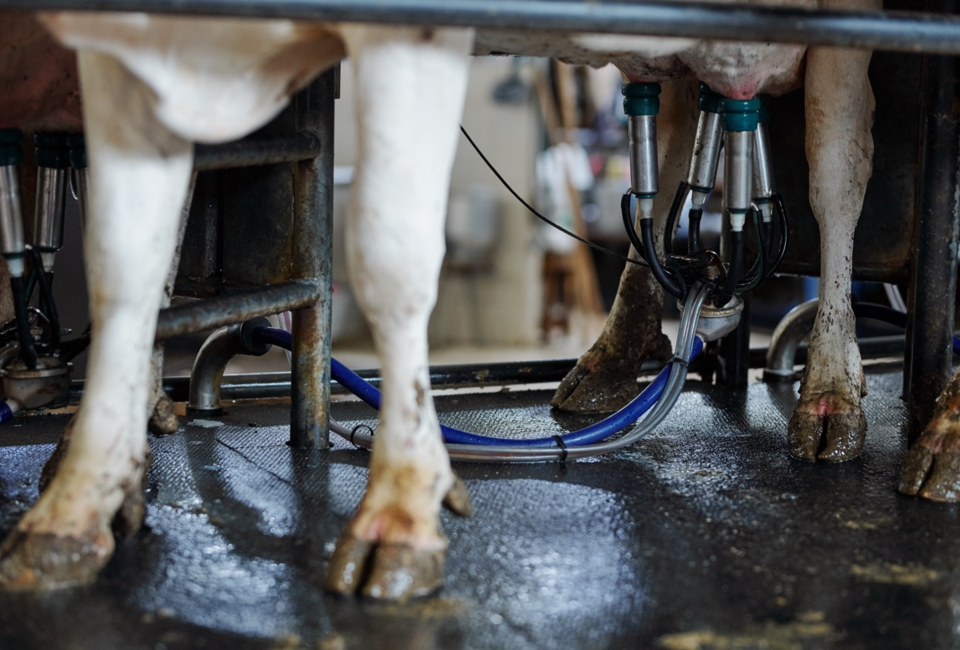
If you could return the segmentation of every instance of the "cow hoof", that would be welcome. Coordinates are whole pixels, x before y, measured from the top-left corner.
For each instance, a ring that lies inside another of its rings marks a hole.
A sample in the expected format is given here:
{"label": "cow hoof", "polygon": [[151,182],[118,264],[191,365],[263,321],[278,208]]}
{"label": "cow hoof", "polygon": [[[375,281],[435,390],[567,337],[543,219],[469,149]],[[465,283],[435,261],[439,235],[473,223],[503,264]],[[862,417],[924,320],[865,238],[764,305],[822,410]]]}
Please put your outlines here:
{"label": "cow hoof", "polygon": [[438,590],[442,585],[446,549],[420,549],[407,545],[369,542],[345,533],[338,542],[327,572],[326,589],[332,592],[346,595],[357,594],[375,599],[401,601],[411,598],[427,596]]}
{"label": "cow hoof", "polygon": [[453,478],[453,484],[442,501],[442,506],[454,514],[462,518],[470,518],[473,514],[473,505],[466,485],[455,472]]}
{"label": "cow hoof", "polygon": [[173,401],[164,394],[158,398],[150,417],[148,421],[148,428],[149,432],[155,435],[166,435],[174,433],[179,429],[179,421],[175,412],[175,406]]}
{"label": "cow hoof", "polygon": [[810,399],[802,397],[795,410],[788,425],[788,443],[791,455],[799,459],[812,461],[819,460],[833,462],[840,462],[854,459],[862,453],[866,431],[866,420],[861,407],[857,404],[831,393],[822,393]]}
{"label": "cow hoof", "polygon": [[11,533],[0,547],[0,588],[15,590],[49,590],[82,585],[92,582],[111,557],[115,546],[113,534],[106,528],[95,531],[90,536],[81,538],[62,536],[47,532],[27,532],[18,528]]}
{"label": "cow hoof", "polygon": [[928,430],[913,444],[907,453],[902,464],[898,489],[904,494],[921,497],[936,501],[947,502],[960,501],[960,440],[957,435]]}
{"label": "cow hoof", "polygon": [[551,401],[553,407],[566,412],[589,414],[614,412],[622,408],[638,395],[639,391],[637,380],[642,362],[647,359],[668,360],[672,354],[668,337],[658,333],[659,340],[652,346],[654,353],[637,355],[624,355],[618,345],[608,346],[598,344],[578,360],[577,364],[560,383]]}
{"label": "cow hoof", "polygon": [[152,454],[148,443],[144,462],[139,472],[139,476],[135,476],[126,486],[122,504],[114,516],[111,525],[113,532],[118,536],[124,538],[130,538],[142,528],[146,515],[146,502],[145,495],[147,480],[147,471],[152,461]]}

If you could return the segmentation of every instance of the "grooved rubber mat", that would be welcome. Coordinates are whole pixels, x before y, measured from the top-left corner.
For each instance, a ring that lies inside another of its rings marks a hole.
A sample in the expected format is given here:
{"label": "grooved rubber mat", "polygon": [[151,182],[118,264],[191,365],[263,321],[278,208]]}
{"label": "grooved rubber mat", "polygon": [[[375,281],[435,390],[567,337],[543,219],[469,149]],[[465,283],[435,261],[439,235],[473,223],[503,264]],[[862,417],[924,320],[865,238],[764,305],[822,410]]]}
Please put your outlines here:
{"label": "grooved rubber mat", "polygon": [[[399,605],[330,597],[321,588],[326,555],[365,488],[367,454],[339,441],[330,452],[299,451],[287,447],[286,406],[234,407],[216,423],[188,420],[176,435],[152,440],[154,460],[149,476],[147,528],[125,543],[94,585],[47,595],[0,593],[0,646],[15,648],[513,648],[640,647],[695,648],[948,647],[956,644],[960,617],[960,509],[896,495],[897,466],[906,444],[899,375],[872,375],[865,404],[870,428],[864,456],[844,465],[803,463],[788,457],[783,434],[797,388],[752,385],[745,395],[691,381],[673,412],[655,434],[628,451],[594,460],[531,466],[458,465],[470,489],[477,514],[469,521],[443,514],[443,527],[451,541],[444,590],[434,598]],[[36,497],[36,476],[66,418],[48,416],[0,429],[0,533],[6,534]],[[562,431],[583,421],[554,419],[546,405],[547,391],[448,396],[437,399],[443,422],[505,436],[532,429]],[[348,425],[371,421],[371,411],[360,404],[336,402],[333,415]]]}

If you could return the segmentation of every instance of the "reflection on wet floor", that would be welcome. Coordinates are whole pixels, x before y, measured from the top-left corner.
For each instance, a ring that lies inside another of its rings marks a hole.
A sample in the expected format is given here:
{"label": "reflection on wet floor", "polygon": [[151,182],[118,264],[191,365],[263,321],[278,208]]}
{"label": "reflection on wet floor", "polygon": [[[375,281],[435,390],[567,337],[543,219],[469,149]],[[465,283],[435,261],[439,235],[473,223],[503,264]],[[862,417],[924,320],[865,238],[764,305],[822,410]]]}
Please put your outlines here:
{"label": "reflection on wet floor", "polygon": [[[703,648],[944,647],[953,643],[959,601],[960,525],[957,508],[904,498],[895,492],[897,466],[905,447],[905,412],[899,399],[900,375],[870,375],[866,409],[870,428],[864,457],[842,465],[803,463],[788,457],[784,431],[797,388],[753,384],[745,395],[691,381],[679,404],[656,433],[623,453],[587,461],[523,466],[457,465],[473,496],[476,514],[470,521],[443,515],[443,527],[451,542],[444,589],[437,597],[400,605],[334,598],[321,591],[326,556],[365,488],[367,453],[341,441],[323,452],[289,448],[285,406],[238,406],[211,422],[186,419],[178,434],[152,440],[154,460],[149,477],[147,528],[123,545],[94,586],[45,595],[0,594],[0,647],[140,648],[179,647],[428,648],[625,647]],[[510,437],[535,427],[552,434],[581,426],[582,418],[554,417],[547,407],[547,391],[515,391],[439,397],[441,420],[454,426]],[[36,496],[36,476],[66,418],[53,415],[4,430],[0,440],[1,533],[8,532]],[[375,424],[373,412],[357,402],[336,402],[334,416],[348,425]]]}

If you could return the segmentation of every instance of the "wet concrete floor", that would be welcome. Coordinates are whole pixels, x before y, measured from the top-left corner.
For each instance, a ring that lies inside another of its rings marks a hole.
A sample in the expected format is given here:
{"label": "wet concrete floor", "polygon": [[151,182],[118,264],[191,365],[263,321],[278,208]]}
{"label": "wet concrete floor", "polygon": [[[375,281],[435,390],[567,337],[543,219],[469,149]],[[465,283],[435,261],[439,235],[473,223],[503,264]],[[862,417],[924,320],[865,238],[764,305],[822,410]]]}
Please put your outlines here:
{"label": "wet concrete floor", "polygon": [[[152,440],[154,463],[149,475],[147,528],[124,544],[94,585],[46,595],[0,594],[0,646],[14,648],[576,648],[662,647],[667,648],[933,648],[960,645],[960,507],[922,502],[895,493],[897,467],[905,447],[905,412],[899,399],[900,375],[869,376],[867,449],[862,458],[842,465],[803,463],[787,456],[784,431],[797,389],[752,385],[746,395],[692,382],[660,430],[627,452],[594,460],[532,466],[458,465],[472,493],[476,514],[470,521],[443,514],[443,527],[451,541],[444,589],[434,598],[396,605],[330,597],[321,590],[325,561],[342,526],[359,501],[366,480],[367,453],[338,441],[331,451],[311,452],[287,447],[286,406],[234,407],[213,422],[187,418],[177,435]],[[55,415],[0,430],[0,533],[6,534],[37,496],[36,477],[66,419]],[[575,418],[557,422],[547,408],[547,391],[510,392],[440,397],[441,420],[459,427],[506,436],[535,428],[555,433],[583,424]],[[333,414],[347,424],[373,423],[371,410],[355,403],[337,403]]]}

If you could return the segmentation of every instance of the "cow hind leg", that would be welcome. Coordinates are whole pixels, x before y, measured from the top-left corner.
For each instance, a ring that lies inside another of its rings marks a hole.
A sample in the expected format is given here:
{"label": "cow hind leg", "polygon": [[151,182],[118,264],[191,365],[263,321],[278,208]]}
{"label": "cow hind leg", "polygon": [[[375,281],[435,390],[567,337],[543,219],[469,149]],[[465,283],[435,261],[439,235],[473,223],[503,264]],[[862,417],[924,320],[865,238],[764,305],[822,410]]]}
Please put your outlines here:
{"label": "cow hind leg", "polygon": [[[83,51],[79,57],[91,175],[92,200],[85,247],[93,326],[86,392],[71,426],[70,441],[57,471],[39,500],[0,546],[0,584],[8,588],[43,589],[90,582],[111,557],[115,545],[111,525],[119,512],[125,520],[142,518],[142,508],[125,507],[136,503],[148,457],[146,437],[150,364],[158,309],[175,245],[178,215],[185,196],[192,165],[191,143],[174,136],[152,117],[150,91],[113,58]],[[138,521],[124,521],[125,532]]]}
{"label": "cow hind leg", "polygon": [[[642,363],[649,360],[666,361],[672,356],[672,346],[661,330],[664,293],[648,268],[628,263],[621,277],[616,298],[600,336],[558,386],[550,404],[561,410],[582,413],[604,413],[620,409],[639,393],[637,381]],[[658,120],[658,150],[660,157],[661,190],[655,199],[654,213],[658,223],[657,231],[662,232],[676,188],[686,175],[696,127],[696,85],[682,80],[663,84],[662,106]],[[637,260],[637,253],[631,247],[630,256]]]}
{"label": "cow hind leg", "polygon": [[436,298],[439,273],[444,251],[443,226],[450,173],[458,137],[458,122],[465,93],[472,34],[466,30],[366,27],[356,26],[343,30],[356,82],[359,135],[359,162],[347,224],[348,263],[354,290],[370,325],[382,365],[383,399],[380,424],[373,448],[367,492],[338,543],[328,568],[327,587],[332,591],[392,599],[428,594],[441,583],[447,541],[440,530],[438,516],[441,503],[455,483],[430,393],[426,325]]}
{"label": "cow hind leg", "polygon": [[862,450],[866,429],[861,400],[865,387],[849,295],[851,279],[854,230],[861,211],[865,189],[872,171],[873,140],[870,132],[875,101],[866,75],[871,53],[833,48],[812,48],[807,55],[805,86],[806,118],[806,151],[810,169],[810,202],[820,230],[821,252],[820,304],[811,338],[809,354],[798,403],[788,426],[788,445],[793,456],[806,460],[844,461],[858,456]]}
{"label": "cow hind leg", "polygon": [[901,467],[899,491],[908,495],[919,496],[933,500],[951,502],[960,500],[960,371],[958,371],[938,400],[934,414],[921,435],[910,448]]}

